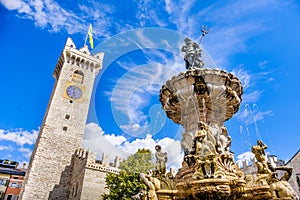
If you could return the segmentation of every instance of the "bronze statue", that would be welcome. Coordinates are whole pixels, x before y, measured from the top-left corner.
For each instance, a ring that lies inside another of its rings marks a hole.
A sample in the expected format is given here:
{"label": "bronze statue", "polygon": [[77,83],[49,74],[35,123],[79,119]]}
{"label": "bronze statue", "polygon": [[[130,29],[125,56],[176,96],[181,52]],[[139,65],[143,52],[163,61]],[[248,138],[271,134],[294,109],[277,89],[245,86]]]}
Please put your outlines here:
{"label": "bronze statue", "polygon": [[190,39],[191,38],[185,38],[185,45],[182,47],[181,51],[186,53],[184,57],[184,59],[186,63],[186,69],[202,68],[204,65],[203,61],[200,59],[202,50],[198,44]]}

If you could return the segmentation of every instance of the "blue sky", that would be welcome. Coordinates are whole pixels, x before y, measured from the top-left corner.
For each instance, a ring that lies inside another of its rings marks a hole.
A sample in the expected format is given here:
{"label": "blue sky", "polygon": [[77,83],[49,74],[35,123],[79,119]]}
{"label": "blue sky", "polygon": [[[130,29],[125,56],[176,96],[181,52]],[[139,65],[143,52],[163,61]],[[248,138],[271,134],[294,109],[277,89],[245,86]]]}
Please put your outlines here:
{"label": "blue sky", "polygon": [[110,152],[111,156],[121,153],[124,157],[142,147],[153,148],[155,144],[161,144],[170,157],[169,161],[177,166],[180,159],[180,141],[182,129],[167,118],[161,109],[158,99],[159,90],[164,82],[185,69],[183,55],[180,51],[184,36],[188,36],[199,42],[201,34],[201,25],[206,24],[212,29],[202,42],[206,66],[223,69],[233,73],[243,82],[245,90],[240,110],[226,125],[233,140],[231,148],[239,159],[247,156],[246,152],[255,144],[257,139],[262,139],[268,146],[268,152],[288,161],[299,149],[300,139],[299,125],[300,121],[299,89],[300,15],[299,2],[290,0],[225,1],[137,0],[116,1],[116,0],[89,1],[17,0],[0,0],[1,75],[0,122],[0,157],[21,161],[28,161],[45,112],[54,82],[52,74],[67,37],[72,37],[77,47],[82,47],[90,22],[93,26],[95,48],[92,52],[105,51],[104,67],[95,82],[95,88],[87,123],[84,146],[96,152],[99,159],[102,152]]}

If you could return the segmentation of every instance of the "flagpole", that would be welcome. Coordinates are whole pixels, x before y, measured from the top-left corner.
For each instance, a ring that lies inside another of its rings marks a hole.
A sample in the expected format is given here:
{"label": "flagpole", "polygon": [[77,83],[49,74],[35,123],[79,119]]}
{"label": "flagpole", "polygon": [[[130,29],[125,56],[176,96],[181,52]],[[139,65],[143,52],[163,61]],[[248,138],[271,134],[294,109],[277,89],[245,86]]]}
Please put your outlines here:
{"label": "flagpole", "polygon": [[84,46],[86,46],[87,38],[88,38],[88,34],[87,32],[86,37],[84,42]]}

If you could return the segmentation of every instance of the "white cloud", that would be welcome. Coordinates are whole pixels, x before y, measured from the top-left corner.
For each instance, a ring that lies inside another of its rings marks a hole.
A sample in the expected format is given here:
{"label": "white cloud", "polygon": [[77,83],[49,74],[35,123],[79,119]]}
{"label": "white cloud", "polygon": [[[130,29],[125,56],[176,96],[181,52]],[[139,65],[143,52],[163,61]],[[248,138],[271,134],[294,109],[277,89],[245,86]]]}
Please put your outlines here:
{"label": "white cloud", "polygon": [[117,147],[122,145],[126,140],[126,138],[122,136],[118,136],[114,134],[110,134],[112,135],[106,135],[104,136],[112,145]]}
{"label": "white cloud", "polygon": [[[91,5],[83,4],[79,4],[79,7],[81,11],[82,11],[93,20],[96,20],[105,18],[109,18],[111,17],[107,16],[107,13],[112,13],[115,11],[115,7],[111,5],[106,4],[102,2],[101,3],[94,1],[90,1]],[[100,20],[104,22],[108,20]]]}
{"label": "white cloud", "polygon": [[29,160],[32,153],[32,150],[29,148],[21,147],[17,150],[22,153],[22,158],[27,159]]}
{"label": "white cloud", "polygon": [[96,124],[94,123],[90,123],[86,125],[85,128],[85,134],[89,134],[85,137],[87,137],[91,139],[97,138],[98,136],[102,136],[104,135],[104,131]]}
{"label": "white cloud", "polygon": [[4,144],[8,144],[6,145],[1,145],[0,147],[0,151],[4,151],[7,155],[6,154],[6,158],[16,159],[20,159],[25,160],[27,163],[32,153],[30,146],[33,147],[33,144],[34,145],[39,132],[39,130],[33,130],[29,131],[21,129],[6,130],[0,129],[0,141]]}
{"label": "white cloud", "polygon": [[0,4],[1,3],[9,10],[16,10],[20,13],[25,13],[29,14],[28,13],[32,12],[31,8],[24,2],[21,0],[0,0]]}
{"label": "white cloud", "polygon": [[34,130],[30,131],[20,129],[12,130],[6,130],[0,129],[0,142],[1,140],[13,142],[20,146],[27,144],[30,145],[34,144],[38,135],[38,130]]}
{"label": "white cloud", "polygon": [[197,15],[198,14],[193,14],[190,12],[193,7],[195,3],[195,0],[186,1],[184,0],[176,1],[178,0],[165,0],[165,9],[166,11],[169,15],[169,20],[176,25],[177,29],[177,30],[190,36],[194,36],[195,32],[194,31],[196,25],[199,24],[199,19]]}
{"label": "white cloud", "polygon": [[129,124],[125,125],[120,125],[120,128],[126,130],[128,132],[133,131],[133,132],[137,131],[141,128],[139,124]]}
{"label": "white cloud", "polygon": [[125,159],[130,155],[135,153],[139,149],[150,149],[154,154],[155,150],[154,148],[157,144],[162,146],[163,151],[167,152],[168,156],[168,165],[178,168],[180,167],[183,158],[183,154],[181,150],[180,140],[175,140],[171,138],[165,138],[154,140],[149,133],[145,138],[141,139],[138,138],[132,141],[127,141],[124,136],[118,136],[114,134],[104,134],[103,130],[96,123],[90,123],[86,125],[84,138],[83,143],[84,147],[96,153],[98,159],[102,159],[102,152],[110,156],[110,159],[114,159],[115,155]]}
{"label": "white cloud", "polygon": [[7,150],[11,150],[13,149],[9,146],[6,146],[0,145],[0,151]]}
{"label": "white cloud", "polygon": [[72,10],[63,8],[59,3],[53,0],[36,0],[32,1],[28,0],[0,0],[1,3],[9,10],[15,10],[20,14],[16,16],[33,20],[36,26],[53,32],[66,31],[70,34],[87,32],[88,26],[85,21],[88,17],[93,18],[88,20],[91,22],[95,22],[94,27],[94,33],[98,32],[102,36],[106,36],[109,34],[106,28],[107,28],[111,21],[108,15],[112,12],[113,9],[107,5],[102,5],[98,4],[94,7],[95,5],[88,7],[79,5],[80,9],[79,11],[75,9]]}
{"label": "white cloud", "polygon": [[245,152],[237,156],[237,160],[236,162],[241,168],[243,165],[243,161],[247,161],[246,162],[248,166],[252,163],[254,158],[255,158],[255,156],[252,152],[248,151],[246,152]]}
{"label": "white cloud", "polygon": [[137,4],[137,8],[136,17],[138,20],[140,27],[144,27],[145,25],[149,26],[158,25],[161,27],[163,27],[167,25],[167,24],[161,16],[160,10],[161,2],[159,1],[155,1],[143,0],[135,0],[133,1]]}
{"label": "white cloud", "polygon": [[119,146],[121,141],[126,141],[126,138],[122,136],[108,135],[108,137],[105,137],[104,131],[97,124],[93,123],[90,123],[86,125],[85,132],[83,140],[83,146],[88,149],[95,153],[98,159],[101,159],[102,153],[105,153],[111,156],[109,157],[112,159],[116,156],[124,157],[125,156],[123,152],[117,149],[115,145],[113,144],[118,144]]}

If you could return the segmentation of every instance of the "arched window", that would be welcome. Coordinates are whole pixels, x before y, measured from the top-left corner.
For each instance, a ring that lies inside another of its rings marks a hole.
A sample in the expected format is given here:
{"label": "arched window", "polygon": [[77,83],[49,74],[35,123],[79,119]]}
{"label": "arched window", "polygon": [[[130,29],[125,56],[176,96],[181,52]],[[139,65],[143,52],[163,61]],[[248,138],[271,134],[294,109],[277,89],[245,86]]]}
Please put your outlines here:
{"label": "arched window", "polygon": [[72,81],[77,83],[81,83],[82,85],[84,77],[84,73],[81,71],[77,70],[75,71],[74,72],[72,77]]}

